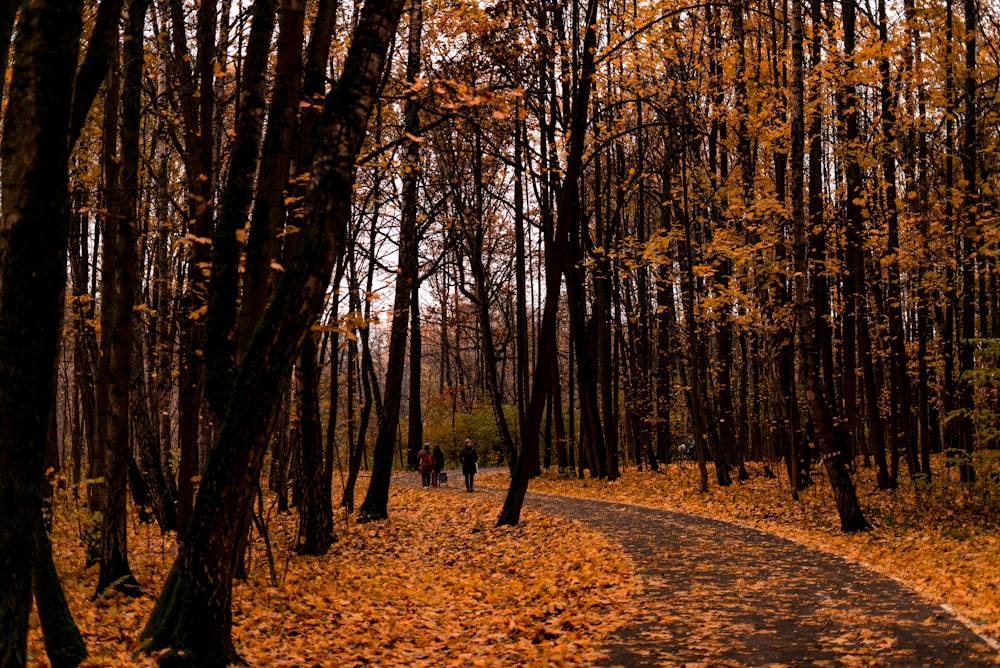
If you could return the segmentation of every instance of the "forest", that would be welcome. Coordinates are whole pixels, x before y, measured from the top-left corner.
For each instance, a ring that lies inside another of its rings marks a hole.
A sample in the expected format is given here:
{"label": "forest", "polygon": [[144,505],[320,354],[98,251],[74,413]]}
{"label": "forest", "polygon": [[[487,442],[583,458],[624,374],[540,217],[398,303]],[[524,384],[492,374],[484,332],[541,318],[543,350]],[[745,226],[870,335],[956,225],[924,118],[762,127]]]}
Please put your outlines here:
{"label": "forest", "polygon": [[975,0],[773,0],[724,2],[676,0],[366,0],[13,0],[0,4],[0,71],[4,80],[0,161],[0,569],[0,665],[25,665],[30,610],[35,601],[52,665],[77,665],[87,653],[66,603],[50,539],[54,498],[70,493],[89,514],[83,557],[99,569],[95,591],[138,592],[129,554],[132,517],[178,539],[171,566],[141,634],[141,650],[170,665],[228,665],[239,658],[232,639],[234,582],[244,578],[248,544],[268,534],[259,506],[273,498],[281,514],[295,507],[295,554],[322,555],[334,548],[339,511],[367,524],[389,519],[392,476],[413,466],[423,442],[440,444],[452,467],[465,437],[475,439],[482,464],[510,470],[499,526],[517,526],[530,480],[544,471],[607,481],[691,459],[698,492],[733,486],[755,475],[780,479],[792,499],[821,480],[829,487],[840,531],[870,528],[855,478],[869,469],[877,491],[931,487],[943,471],[959,485],[996,484],[1000,404],[1000,238],[994,203],[1000,195],[1000,17],[994,4]]}

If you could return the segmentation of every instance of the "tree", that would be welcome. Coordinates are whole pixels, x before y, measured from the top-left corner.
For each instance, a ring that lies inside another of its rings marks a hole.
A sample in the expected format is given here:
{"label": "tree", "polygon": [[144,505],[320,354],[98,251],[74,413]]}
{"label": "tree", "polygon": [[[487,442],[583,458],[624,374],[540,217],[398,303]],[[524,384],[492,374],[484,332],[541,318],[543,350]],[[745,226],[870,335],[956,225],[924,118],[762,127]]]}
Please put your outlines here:
{"label": "tree", "polygon": [[[129,565],[127,546],[127,510],[126,503],[128,463],[131,456],[131,389],[135,307],[138,295],[138,184],[139,148],[144,23],[149,0],[134,0],[129,3],[128,21],[122,46],[123,75],[120,152],[106,162],[109,184],[104,243],[102,292],[103,296],[100,376],[100,391],[107,392],[108,413],[105,433],[99,434],[97,440],[107,439],[102,472],[107,492],[102,517],[98,594],[108,588],[137,594],[138,584]],[[117,121],[118,76],[113,72],[104,113]],[[104,140],[113,147],[115,134],[113,122]]]}
{"label": "tree", "polygon": [[[315,134],[302,139],[317,146],[308,191],[298,218],[299,240],[294,256],[288,259],[271,301],[251,338],[243,361],[237,366],[232,392],[205,467],[192,520],[164,587],[142,634],[143,648],[146,652],[169,648],[169,660],[188,665],[223,666],[238,660],[231,636],[231,594],[234,545],[247,526],[253,497],[277,411],[278,400],[303,340],[320,313],[336,258],[343,252],[356,166],[386,59],[386,53],[402,11],[402,0],[372,0],[361,11],[339,79],[324,100],[321,122]],[[232,519],[220,524],[217,517]]]}
{"label": "tree", "polygon": [[[54,394],[55,370],[66,280],[66,251],[71,217],[68,172],[69,154],[80,131],[73,118],[85,116],[108,69],[106,23],[115,23],[120,4],[102,1],[86,55],[78,71],[83,3],[37,1],[21,8],[14,47],[16,53],[0,148],[0,169],[2,173],[2,221],[0,225],[0,380],[6,388],[18,388],[0,395],[0,516],[0,564],[8,575],[0,589],[0,664],[25,665],[26,641],[33,583],[40,610],[50,610],[55,599],[55,615],[44,614],[42,619],[61,627],[46,629],[49,638],[69,640],[64,647],[49,646],[50,657],[64,665],[75,665],[87,654],[65,605],[42,531],[42,486],[44,482],[44,455]],[[6,40],[0,50],[7,54]]]}
{"label": "tree", "polygon": [[859,531],[869,527],[858,502],[854,486],[846,467],[844,445],[836,430],[829,402],[824,395],[813,326],[813,309],[807,299],[810,294],[807,284],[809,243],[805,217],[804,196],[804,74],[802,0],[791,0],[791,136],[790,165],[791,220],[793,233],[793,252],[795,267],[795,317],[799,379],[805,387],[805,394],[819,450],[830,481],[843,531]]}
{"label": "tree", "polygon": [[514,525],[518,523],[529,481],[537,465],[539,456],[538,435],[553,368],[549,357],[556,354],[556,320],[559,308],[559,296],[563,273],[567,270],[572,259],[570,246],[572,229],[580,224],[579,182],[582,165],[593,75],[595,67],[597,0],[588,0],[585,16],[585,36],[583,46],[580,76],[575,93],[566,173],[563,181],[564,187],[559,196],[558,214],[555,226],[546,234],[545,304],[538,336],[539,347],[521,447],[497,525]]}

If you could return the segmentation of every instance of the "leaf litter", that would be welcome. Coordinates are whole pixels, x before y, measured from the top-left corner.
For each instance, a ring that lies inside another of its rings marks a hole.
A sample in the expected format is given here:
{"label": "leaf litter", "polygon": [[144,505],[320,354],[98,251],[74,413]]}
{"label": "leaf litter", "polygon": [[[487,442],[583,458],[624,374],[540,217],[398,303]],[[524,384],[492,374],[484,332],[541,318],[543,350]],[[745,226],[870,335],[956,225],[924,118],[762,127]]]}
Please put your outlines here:
{"label": "leaf litter", "polygon": [[[252,666],[442,666],[447,665],[564,666],[589,665],[602,658],[601,642],[630,618],[630,602],[640,586],[634,565],[621,548],[581,524],[526,509],[518,527],[494,527],[501,506],[489,495],[462,496],[441,491],[392,487],[389,520],[358,525],[341,511],[337,521],[337,541],[324,556],[295,556],[296,513],[271,516],[269,530],[278,582],[276,587],[269,580],[263,542],[255,533],[251,542],[248,579],[233,586],[233,637],[239,654]],[[176,544],[173,535],[162,536],[156,527],[130,520],[129,553],[133,571],[144,590],[137,599],[115,594],[91,601],[97,577],[97,565],[85,567],[82,534],[91,518],[67,493],[56,503],[53,549],[67,599],[91,654],[84,666],[123,666],[154,665],[156,659],[136,653],[140,634],[173,559]],[[29,666],[48,666],[37,616],[33,614],[29,636]],[[363,477],[357,494],[362,495],[366,481]]]}
{"label": "leaf litter", "polygon": [[[660,472],[625,470],[617,481],[582,478],[552,470],[531,481],[531,491],[619,502],[691,513],[753,527],[826,552],[851,559],[899,581],[933,601],[941,603],[955,611],[971,628],[994,643],[1000,636],[1000,572],[996,558],[1000,537],[1000,478],[985,468],[976,485],[958,484],[942,456],[933,459],[933,482],[900,479],[898,490],[876,490],[873,468],[857,467],[854,473],[858,496],[873,528],[865,532],[850,534],[841,532],[829,485],[821,468],[813,473],[814,484],[799,493],[799,501],[792,500],[787,480],[764,476],[760,465],[747,463],[751,479],[726,487],[712,486],[707,494],[698,492],[698,465],[687,460],[660,467]],[[482,485],[506,487],[508,476],[504,471],[489,471],[480,476]]]}

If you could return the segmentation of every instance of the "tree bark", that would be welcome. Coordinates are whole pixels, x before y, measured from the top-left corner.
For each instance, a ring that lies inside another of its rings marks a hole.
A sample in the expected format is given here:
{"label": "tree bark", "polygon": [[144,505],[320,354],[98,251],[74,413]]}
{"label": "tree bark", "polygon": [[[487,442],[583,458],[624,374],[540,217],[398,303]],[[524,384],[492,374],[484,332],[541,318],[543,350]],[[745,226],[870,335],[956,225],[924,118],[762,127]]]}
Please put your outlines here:
{"label": "tree bark", "polygon": [[362,145],[386,59],[387,49],[402,12],[402,0],[373,0],[362,8],[339,81],[326,98],[319,134],[302,139],[318,145],[311,175],[309,197],[305,200],[296,252],[287,264],[271,301],[250,341],[246,356],[238,368],[232,395],[207,462],[195,508],[187,534],[163,590],[141,635],[143,651],[169,650],[161,659],[185,665],[224,666],[239,660],[231,636],[231,612],[233,551],[241,532],[246,532],[253,498],[283,387],[305,336],[320,313],[336,258],[343,252],[358,155]]}
{"label": "tree bark", "polygon": [[538,335],[538,353],[529,406],[526,417],[526,430],[522,437],[521,449],[498,521],[498,526],[507,525],[512,526],[518,523],[529,481],[538,464],[539,448],[538,436],[551,378],[552,365],[548,358],[556,353],[556,329],[562,275],[571,256],[569,247],[572,218],[579,216],[579,183],[582,167],[593,75],[595,70],[596,24],[598,5],[596,0],[588,0],[585,20],[586,30],[583,50],[581,75],[575,97],[564,187],[559,197],[558,214],[555,228],[546,243],[545,266],[545,303]]}
{"label": "tree bark", "polygon": [[[256,173],[265,120],[267,72],[272,38],[276,20],[277,0],[257,0],[253,5],[252,19],[240,84],[242,97],[236,113],[232,153],[229,170],[221,196],[219,210],[212,237],[212,259],[205,322],[205,375],[204,390],[207,404],[217,422],[224,413],[232,390],[233,376],[237,361],[237,314],[239,297],[240,255],[254,193],[254,177]],[[293,22],[298,15],[287,11],[282,17]],[[301,34],[294,24],[292,28],[295,37]],[[257,322],[246,323],[252,330]]]}
{"label": "tree bark", "polygon": [[[409,467],[417,468],[417,455],[423,444],[423,421],[421,404],[422,352],[419,293],[420,281],[418,276],[412,283],[412,293],[410,299],[410,311],[411,327],[409,363],[408,454],[407,462]],[[405,225],[417,229],[418,186],[421,167],[420,160],[420,142],[410,138],[406,143],[403,160],[404,168],[402,179],[402,215],[407,219]],[[422,0],[412,0],[410,8],[407,59],[405,78],[407,85],[415,88],[421,67],[421,41],[423,26]],[[404,110],[405,133],[413,138],[420,135],[420,106],[414,90],[407,97]]]}
{"label": "tree bark", "polygon": [[795,299],[794,303],[799,373],[799,381],[803,386],[819,451],[828,474],[843,531],[857,531],[870,528],[857,500],[854,485],[846,468],[843,446],[838,436],[829,402],[824,393],[815,340],[813,313],[815,306],[808,301],[809,292],[807,283],[809,246],[804,203],[804,84],[802,6],[801,0],[791,0],[791,140],[790,161],[791,167],[790,190],[794,267]]}
{"label": "tree bark", "polygon": [[44,480],[44,453],[53,398],[58,342],[64,308],[63,296],[66,283],[66,248],[71,217],[68,178],[70,111],[82,22],[82,1],[36,1],[22,8],[16,32],[16,50],[0,148],[2,186],[0,232],[0,387],[8,388],[0,394],[0,517],[0,568],[5,575],[0,581],[0,665],[23,666],[27,659],[27,636],[36,550],[32,539],[42,527],[41,505]]}
{"label": "tree bark", "polygon": [[99,436],[107,439],[104,470],[107,494],[102,520],[99,570],[97,592],[110,588],[132,595],[139,594],[139,586],[130,568],[127,544],[127,475],[132,437],[130,410],[135,305],[138,297],[138,194],[139,140],[141,120],[141,89],[143,78],[143,33],[148,0],[135,0],[129,3],[128,21],[122,46],[123,75],[120,150],[113,173],[116,181],[108,195],[108,212],[104,246],[105,280],[103,284],[102,348],[107,356],[108,385],[102,390],[108,392],[108,432]]}
{"label": "tree bark", "polygon": [[[326,467],[324,462],[323,439],[319,410],[319,392],[320,370],[317,358],[317,333],[313,332],[305,338],[300,354],[297,381],[301,443],[300,448],[301,465],[296,479],[301,481],[301,497],[297,506],[299,510],[299,533],[296,550],[300,554],[325,554],[334,540],[332,506],[329,484],[324,485]],[[335,412],[336,406],[331,403],[331,410]]]}
{"label": "tree bark", "polygon": [[215,2],[201,2],[196,19],[197,60],[193,70],[187,42],[185,11],[181,0],[170,0],[169,6],[173,52],[170,59],[170,68],[182,115],[185,168],[189,202],[185,216],[189,222],[187,239],[189,244],[186,268],[186,289],[179,308],[179,327],[178,424],[177,431],[180,451],[178,467],[178,527],[180,537],[185,535],[193,509],[196,479],[199,472],[199,434],[202,426],[203,374],[203,317],[207,296],[206,268],[212,263],[209,243],[212,233],[214,187],[213,132],[214,99],[212,62],[215,56],[215,29],[217,18]]}
{"label": "tree bark", "polygon": [[961,162],[964,185],[961,217],[964,221],[961,238],[961,339],[959,344],[958,367],[959,412],[958,421],[958,463],[962,482],[973,482],[976,475],[970,456],[975,447],[974,419],[975,403],[974,389],[971,377],[975,363],[975,350],[976,266],[980,232],[978,218],[979,197],[977,192],[978,164],[977,124],[978,120],[977,93],[977,33],[978,25],[976,0],[964,0],[965,29],[965,62],[966,72],[963,84],[963,104],[965,111],[961,150]]}

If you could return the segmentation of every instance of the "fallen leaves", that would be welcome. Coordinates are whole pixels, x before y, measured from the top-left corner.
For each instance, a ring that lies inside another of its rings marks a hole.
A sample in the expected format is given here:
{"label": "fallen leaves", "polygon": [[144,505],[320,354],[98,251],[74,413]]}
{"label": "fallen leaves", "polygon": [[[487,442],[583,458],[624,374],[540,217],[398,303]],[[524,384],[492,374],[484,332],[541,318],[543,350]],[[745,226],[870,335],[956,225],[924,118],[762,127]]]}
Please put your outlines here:
{"label": "fallen leaves", "polygon": [[[235,585],[233,600],[234,641],[242,657],[252,666],[430,666],[453,665],[565,666],[593,664],[601,655],[600,642],[624,622],[629,601],[639,584],[632,564],[618,547],[579,524],[526,510],[520,526],[496,528],[500,502],[485,495],[465,497],[440,490],[392,489],[389,521],[357,525],[341,515],[338,540],[326,556],[302,557],[293,555],[295,513],[274,520],[270,529],[281,583],[270,587],[261,545],[252,545],[249,581]],[[130,527],[131,565],[146,594],[133,600],[117,595],[91,603],[97,568],[82,569],[83,553],[68,505],[57,507],[54,547],[69,602],[91,653],[90,666],[154,665],[153,658],[134,655],[139,635],[172,560],[174,543],[144,524]],[[30,637],[31,665],[47,666],[37,621],[34,615]]]}
{"label": "fallen leaves", "polygon": [[[949,481],[943,458],[936,458],[933,483],[913,483],[900,478],[900,490],[876,491],[873,470],[860,467],[854,473],[860,499],[874,528],[858,535],[841,533],[831,491],[821,469],[813,473],[816,484],[800,493],[800,502],[792,501],[787,480],[763,476],[759,467],[748,464],[752,478],[726,488],[712,486],[707,494],[698,493],[698,472],[694,462],[675,463],[656,472],[627,470],[615,481],[582,479],[550,472],[532,480],[529,490],[599,499],[695,513],[758,528],[825,551],[850,558],[901,581],[935,601],[948,603],[981,634],[1000,639],[1000,571],[995,564],[1000,532],[984,504],[977,504],[976,491]],[[479,476],[483,486],[507,487],[506,472],[485,472]]]}

